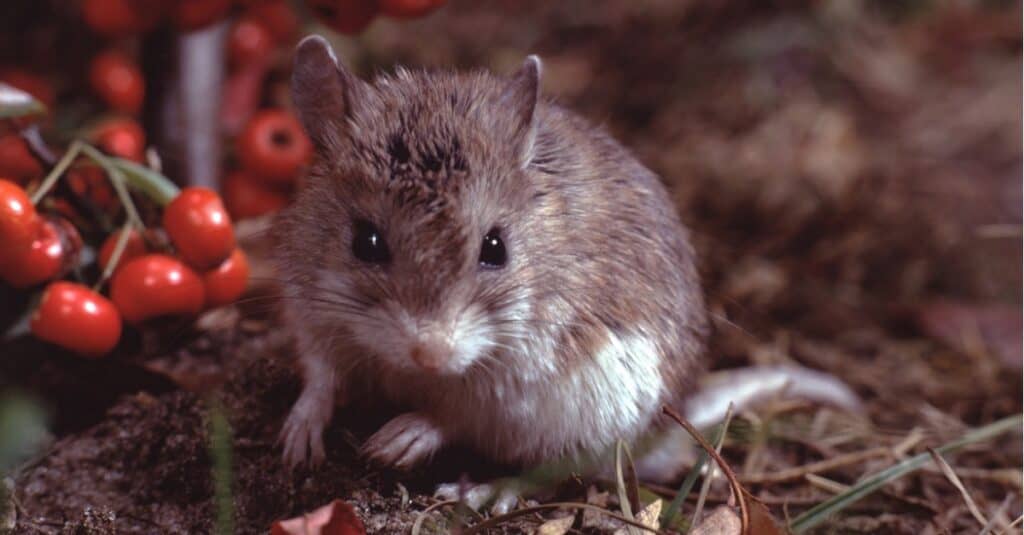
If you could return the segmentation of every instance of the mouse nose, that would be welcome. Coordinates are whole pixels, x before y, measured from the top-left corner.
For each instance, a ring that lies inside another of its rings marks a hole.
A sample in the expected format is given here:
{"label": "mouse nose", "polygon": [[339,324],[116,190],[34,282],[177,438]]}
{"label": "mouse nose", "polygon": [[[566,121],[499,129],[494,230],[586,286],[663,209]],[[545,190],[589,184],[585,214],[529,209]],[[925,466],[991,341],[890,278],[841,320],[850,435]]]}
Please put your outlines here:
{"label": "mouse nose", "polygon": [[410,349],[410,357],[417,365],[425,370],[432,372],[437,372],[444,366],[451,357],[452,351],[452,346],[444,338],[431,333],[420,336],[418,340]]}

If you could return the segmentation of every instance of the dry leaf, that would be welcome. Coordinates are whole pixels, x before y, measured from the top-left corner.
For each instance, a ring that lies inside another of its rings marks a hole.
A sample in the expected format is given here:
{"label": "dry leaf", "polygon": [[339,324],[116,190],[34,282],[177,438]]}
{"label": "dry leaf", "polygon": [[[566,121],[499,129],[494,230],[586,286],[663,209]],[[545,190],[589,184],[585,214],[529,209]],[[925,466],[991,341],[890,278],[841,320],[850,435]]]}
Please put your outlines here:
{"label": "dry leaf", "polygon": [[302,516],[274,523],[271,528],[271,535],[365,535],[365,528],[350,504],[340,500],[335,500],[330,503]]}
{"label": "dry leaf", "polygon": [[722,504],[709,515],[697,526],[691,531],[691,535],[741,535],[742,531],[742,521],[733,509]]}
{"label": "dry leaf", "polygon": [[745,496],[747,502],[750,518],[749,535],[783,535],[784,532],[779,528],[779,525],[764,504],[758,500],[748,495],[749,496]]}
{"label": "dry leaf", "polygon": [[574,520],[573,515],[564,517],[548,521],[539,526],[536,535],[564,535],[571,527]]}
{"label": "dry leaf", "polygon": [[[649,504],[635,516],[635,520],[640,523],[654,530],[658,530],[660,526],[659,519],[661,513],[663,502],[659,499]],[[619,529],[615,533],[615,535],[644,535],[652,532],[644,530],[631,526]]]}

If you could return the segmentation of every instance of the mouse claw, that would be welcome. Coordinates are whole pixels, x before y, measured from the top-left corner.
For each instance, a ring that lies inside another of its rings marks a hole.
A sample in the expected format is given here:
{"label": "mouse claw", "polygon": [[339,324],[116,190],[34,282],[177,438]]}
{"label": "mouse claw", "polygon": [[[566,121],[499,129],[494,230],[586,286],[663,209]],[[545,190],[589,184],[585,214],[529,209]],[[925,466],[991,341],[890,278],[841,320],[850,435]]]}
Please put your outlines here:
{"label": "mouse claw", "polygon": [[454,501],[460,501],[464,503],[473,510],[478,510],[491,501],[496,493],[495,485],[487,484],[457,483],[446,483],[438,486],[435,491],[434,496],[440,499]]}
{"label": "mouse claw", "polygon": [[323,440],[323,432],[330,414],[324,415],[322,411],[312,410],[309,403],[300,398],[285,422],[278,437],[278,443],[283,445],[283,460],[286,465],[292,468],[305,464],[311,467],[319,466],[326,458]]}
{"label": "mouse claw", "polygon": [[500,489],[490,510],[493,517],[494,516],[506,514],[515,509],[519,501],[520,495],[519,489],[511,486],[507,486]]}
{"label": "mouse claw", "polygon": [[461,501],[474,510],[479,510],[490,503],[491,507],[490,511],[492,515],[498,515],[505,514],[516,508],[520,497],[522,489],[513,482],[506,480],[500,482],[479,484],[467,483],[444,483],[435,488],[434,496],[439,499],[451,501]]}
{"label": "mouse claw", "polygon": [[436,498],[445,501],[458,501],[460,498],[462,484],[455,482],[457,483],[442,483],[437,486],[433,495]]}
{"label": "mouse claw", "polygon": [[368,439],[361,449],[361,455],[379,464],[401,470],[409,470],[427,459],[443,446],[445,442],[444,434],[429,418],[417,413],[407,413],[395,417]]}

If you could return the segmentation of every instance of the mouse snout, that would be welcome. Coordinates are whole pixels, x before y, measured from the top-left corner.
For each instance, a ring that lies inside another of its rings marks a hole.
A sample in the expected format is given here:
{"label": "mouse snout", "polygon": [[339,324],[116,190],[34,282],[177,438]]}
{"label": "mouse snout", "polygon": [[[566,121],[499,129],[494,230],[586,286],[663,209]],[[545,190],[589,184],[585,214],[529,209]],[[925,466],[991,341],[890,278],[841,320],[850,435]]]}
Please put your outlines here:
{"label": "mouse snout", "polygon": [[435,372],[442,370],[451,359],[453,352],[453,347],[447,337],[432,331],[420,332],[416,340],[412,345],[408,355],[415,364],[426,371]]}

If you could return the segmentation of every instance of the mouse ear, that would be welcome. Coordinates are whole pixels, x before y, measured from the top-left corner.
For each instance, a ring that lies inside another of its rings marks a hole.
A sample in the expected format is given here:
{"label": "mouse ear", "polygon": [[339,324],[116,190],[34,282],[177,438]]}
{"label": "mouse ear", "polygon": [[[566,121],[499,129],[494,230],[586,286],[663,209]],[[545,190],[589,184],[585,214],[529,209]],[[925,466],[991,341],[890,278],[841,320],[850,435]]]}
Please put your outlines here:
{"label": "mouse ear", "polygon": [[521,167],[525,168],[529,164],[533,157],[537,126],[536,111],[540,88],[540,78],[542,67],[540,58],[535,55],[529,55],[518,72],[514,74],[503,92],[500,103],[512,112],[512,129],[514,146],[517,150],[520,161]]}
{"label": "mouse ear", "polygon": [[349,72],[337,59],[331,46],[326,39],[318,35],[312,35],[303,39],[296,48],[291,84],[292,100],[302,123],[315,144],[320,148],[338,145],[345,135],[346,120],[359,98],[359,94],[365,91],[365,83]]}

